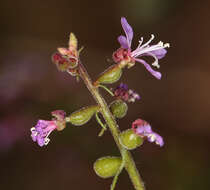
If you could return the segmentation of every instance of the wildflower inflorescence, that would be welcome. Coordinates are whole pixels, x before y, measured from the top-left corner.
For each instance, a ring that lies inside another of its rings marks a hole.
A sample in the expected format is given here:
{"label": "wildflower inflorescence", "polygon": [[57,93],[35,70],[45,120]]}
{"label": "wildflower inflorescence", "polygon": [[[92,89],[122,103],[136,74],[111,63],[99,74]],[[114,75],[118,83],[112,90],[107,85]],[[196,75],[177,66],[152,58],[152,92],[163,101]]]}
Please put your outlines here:
{"label": "wildflower inflorescence", "polygon": [[[131,46],[133,38],[133,30],[124,17],[122,17],[121,22],[125,35],[118,36],[118,42],[120,43],[121,47],[113,53],[113,59],[116,63],[111,66],[102,73],[101,73],[96,81],[92,82],[87,72],[81,62],[79,56],[81,49],[79,51],[77,39],[73,33],[70,34],[68,48],[58,48],[56,53],[52,56],[52,60],[60,71],[66,72],[78,79],[80,77],[84,82],[96,101],[97,105],[92,105],[86,106],[72,113],[68,117],[63,110],[56,110],[51,113],[53,117],[52,120],[39,120],[35,126],[31,128],[31,134],[32,140],[42,147],[50,142],[49,136],[54,130],[61,131],[66,127],[66,123],[70,123],[75,126],[81,126],[88,122],[91,118],[95,116],[97,122],[102,128],[98,136],[102,136],[107,129],[108,126],[110,130],[119,149],[120,149],[121,157],[107,156],[97,160],[94,165],[94,169],[97,175],[104,178],[110,177],[114,177],[113,182],[111,186],[111,190],[114,190],[118,177],[124,167],[127,170],[136,190],[144,190],[144,186],[132,157],[128,151],[136,148],[142,145],[146,138],[149,142],[153,142],[162,147],[164,144],[163,138],[158,134],[152,130],[151,125],[142,119],[138,119],[133,122],[131,128],[121,132],[118,128],[116,119],[122,119],[127,113],[128,108],[127,103],[134,102],[140,99],[139,94],[128,88],[127,84],[121,83],[115,88],[110,89],[102,84],[112,84],[118,81],[121,77],[123,68],[126,66],[129,68],[135,65],[135,62],[142,63],[149,72],[159,80],[161,77],[161,73],[152,69],[152,67],[141,57],[145,56],[149,56],[153,57],[155,61],[152,64],[153,67],[159,68],[158,60],[162,58],[166,55],[169,44],[167,43],[160,42],[154,45],[150,45],[155,36],[151,34],[151,39],[147,42],[143,44],[143,38],[140,39],[138,47],[134,50],[131,49]],[[108,106],[107,104],[99,92],[99,87],[101,87],[107,91],[114,100]],[[102,115],[105,122],[104,124],[100,118]]]}

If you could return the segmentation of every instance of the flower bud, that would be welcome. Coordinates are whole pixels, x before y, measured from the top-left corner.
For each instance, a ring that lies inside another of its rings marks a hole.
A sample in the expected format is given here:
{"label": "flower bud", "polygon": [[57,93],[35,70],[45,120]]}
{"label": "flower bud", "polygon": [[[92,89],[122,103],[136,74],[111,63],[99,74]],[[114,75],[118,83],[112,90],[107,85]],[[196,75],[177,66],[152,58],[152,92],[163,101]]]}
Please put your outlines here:
{"label": "flower bud", "polygon": [[119,140],[122,146],[123,146],[127,149],[130,150],[134,149],[140,146],[140,144],[141,146],[143,142],[143,138],[142,138],[136,134],[134,132],[132,129],[127,129],[129,130],[124,131],[120,134],[120,138]]}
{"label": "flower bud", "polygon": [[59,53],[54,53],[56,54],[53,54],[52,58],[52,62],[55,63],[59,71],[66,71],[69,67],[70,64],[69,63],[68,59]]}
{"label": "flower bud", "polygon": [[69,53],[69,50],[64,48],[58,48],[59,52],[57,52],[54,54],[53,54],[52,58],[52,62],[55,63],[59,71],[66,71],[70,68],[71,69],[76,68],[78,64],[78,58],[74,56],[64,55],[63,56],[60,52],[64,53],[64,51],[68,51]]}
{"label": "flower bud", "polygon": [[128,108],[127,104],[123,101],[119,99],[120,100],[117,100],[111,103],[110,106],[111,111],[113,115],[117,118],[122,118],[126,115]]}
{"label": "flower bud", "polygon": [[71,123],[76,126],[80,126],[88,122],[96,112],[97,111],[99,110],[99,106],[97,105],[93,105],[95,106],[91,106],[85,107],[73,113],[68,117],[66,117],[66,121]]}
{"label": "flower bud", "polygon": [[94,164],[94,170],[99,177],[103,178],[107,178],[115,176],[115,175],[119,169],[122,162],[122,159],[119,157],[114,157],[106,156],[108,157],[103,157],[98,159]]}
{"label": "flower bud", "polygon": [[110,67],[101,74],[95,83],[95,84],[102,83],[107,84],[111,84],[119,80],[122,74],[122,68],[121,68],[117,65],[113,65]]}

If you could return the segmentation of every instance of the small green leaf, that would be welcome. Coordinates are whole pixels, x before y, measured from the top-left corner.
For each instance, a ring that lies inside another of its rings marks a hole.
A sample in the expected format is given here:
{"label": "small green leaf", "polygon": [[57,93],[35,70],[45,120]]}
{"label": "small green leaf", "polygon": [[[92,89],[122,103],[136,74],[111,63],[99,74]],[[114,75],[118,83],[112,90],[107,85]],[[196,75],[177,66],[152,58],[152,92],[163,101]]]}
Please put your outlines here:
{"label": "small green leaf", "polygon": [[103,178],[107,178],[115,176],[119,169],[121,165],[122,161],[123,160],[119,157],[115,157],[107,156],[108,157],[103,157],[98,159],[94,164],[94,170],[99,177]]}
{"label": "small green leaf", "polygon": [[66,121],[71,123],[76,126],[80,126],[88,122],[92,117],[99,109],[99,106],[97,105],[93,105],[95,106],[91,106],[85,107],[73,113],[68,117],[67,116]]}

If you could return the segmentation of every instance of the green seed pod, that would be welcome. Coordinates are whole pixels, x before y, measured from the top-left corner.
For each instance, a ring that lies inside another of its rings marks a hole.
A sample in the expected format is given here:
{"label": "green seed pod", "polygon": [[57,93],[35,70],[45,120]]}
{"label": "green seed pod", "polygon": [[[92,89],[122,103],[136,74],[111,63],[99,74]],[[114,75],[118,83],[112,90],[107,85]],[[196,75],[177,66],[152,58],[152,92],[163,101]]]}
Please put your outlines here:
{"label": "green seed pod", "polygon": [[136,134],[134,132],[132,129],[128,129],[128,130],[122,132],[120,135],[119,142],[120,140],[121,145],[125,147],[126,149],[131,150],[136,148],[140,146],[140,144],[141,146],[143,142],[143,138],[142,138]]}
{"label": "green seed pod", "polygon": [[111,84],[119,80],[122,74],[122,68],[121,68],[117,65],[113,65],[111,66],[101,74],[95,83],[96,84],[102,83],[105,84]]}
{"label": "green seed pod", "polygon": [[114,157],[106,156],[108,157],[103,157],[98,159],[94,164],[94,170],[99,177],[103,178],[107,178],[115,176],[115,175],[119,169],[122,162],[122,159],[119,157]]}
{"label": "green seed pod", "polygon": [[96,112],[97,111],[99,110],[99,106],[97,105],[93,105],[95,106],[91,106],[85,107],[73,113],[68,117],[66,117],[66,121],[71,123],[76,126],[80,126],[88,122]]}
{"label": "green seed pod", "polygon": [[117,100],[113,102],[110,104],[110,107],[111,111],[116,118],[123,118],[127,113],[128,107],[126,103],[124,101],[120,100]]}

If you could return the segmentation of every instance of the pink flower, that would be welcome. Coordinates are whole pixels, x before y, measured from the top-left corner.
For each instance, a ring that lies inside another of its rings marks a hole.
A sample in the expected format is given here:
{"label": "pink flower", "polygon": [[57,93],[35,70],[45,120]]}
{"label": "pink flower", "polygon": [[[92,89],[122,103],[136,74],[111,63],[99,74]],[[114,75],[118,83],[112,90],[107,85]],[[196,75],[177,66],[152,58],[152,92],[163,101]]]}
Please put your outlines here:
{"label": "pink flower", "polygon": [[117,50],[117,51],[113,53],[113,58],[115,62],[126,61],[128,62],[128,66],[130,67],[134,65],[136,61],[142,63],[149,72],[158,79],[161,79],[161,73],[152,69],[152,68],[145,60],[141,59],[140,58],[140,57],[145,56],[150,56],[154,58],[155,60],[152,64],[152,66],[159,68],[160,68],[160,65],[158,64],[158,60],[164,57],[167,52],[166,48],[170,47],[168,43],[164,44],[164,43],[160,41],[160,42],[154,45],[149,45],[152,41],[154,39],[154,35],[152,33],[150,40],[147,42],[143,44],[143,37],[140,39],[138,47],[134,50],[132,52],[131,47],[133,36],[133,30],[131,26],[127,22],[126,18],[122,17],[121,20],[121,24],[125,33],[126,36],[122,35],[118,37],[118,41],[122,47]]}
{"label": "pink flower", "polygon": [[150,142],[154,142],[158,145],[162,147],[164,144],[163,138],[158,134],[152,131],[152,129],[150,125],[150,124],[143,120],[139,119],[135,120],[132,124],[132,127],[135,133],[138,135],[143,138],[148,138],[146,139]]}
{"label": "pink flower", "polygon": [[50,140],[48,137],[49,137],[50,133],[56,129],[57,128],[56,121],[51,120],[51,121],[42,120],[38,120],[38,121],[36,125],[36,126],[31,128],[31,136],[33,141],[38,143],[38,145],[42,147],[43,146],[48,144]]}
{"label": "pink flower", "polygon": [[38,145],[42,147],[43,146],[48,144],[50,140],[49,137],[49,136],[56,128],[59,132],[60,131],[64,129],[66,125],[66,121],[65,119],[66,113],[62,110],[56,110],[51,113],[54,118],[52,119],[54,120],[38,120],[36,126],[31,128],[31,136],[33,141],[38,143]]}

